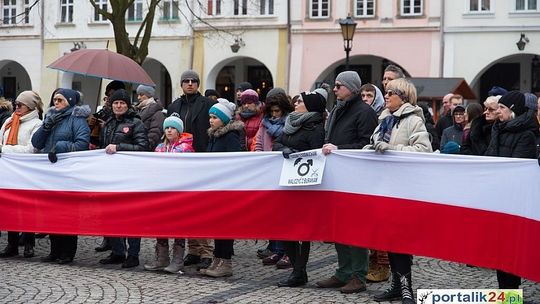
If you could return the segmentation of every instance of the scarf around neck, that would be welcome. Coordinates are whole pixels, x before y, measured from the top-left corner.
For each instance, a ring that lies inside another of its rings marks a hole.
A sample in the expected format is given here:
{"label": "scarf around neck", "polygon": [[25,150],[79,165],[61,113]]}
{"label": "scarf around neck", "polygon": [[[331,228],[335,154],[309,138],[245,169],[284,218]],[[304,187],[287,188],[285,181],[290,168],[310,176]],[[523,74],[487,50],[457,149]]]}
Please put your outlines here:
{"label": "scarf around neck", "polygon": [[6,142],[6,145],[17,145],[18,143],[18,136],[20,124],[20,121],[21,115],[17,113],[13,113],[11,121],[6,125],[5,131],[10,130],[8,138]]}
{"label": "scarf around neck", "polygon": [[398,120],[394,115],[387,115],[389,116],[385,117],[380,126],[378,139],[379,141],[383,141],[387,143],[389,143],[394,125],[395,125]]}
{"label": "scarf around neck", "polygon": [[291,112],[287,117],[285,121],[285,123],[283,131],[284,133],[290,135],[296,133],[301,127],[302,129],[303,124],[311,118],[317,116],[315,115],[320,115],[320,113],[314,112],[306,112],[302,113],[296,112]]}
{"label": "scarf around neck", "polygon": [[281,118],[265,117],[262,122],[262,123],[266,129],[267,134],[272,138],[276,138],[280,136],[283,132],[283,130],[285,122],[285,117],[279,117]]}

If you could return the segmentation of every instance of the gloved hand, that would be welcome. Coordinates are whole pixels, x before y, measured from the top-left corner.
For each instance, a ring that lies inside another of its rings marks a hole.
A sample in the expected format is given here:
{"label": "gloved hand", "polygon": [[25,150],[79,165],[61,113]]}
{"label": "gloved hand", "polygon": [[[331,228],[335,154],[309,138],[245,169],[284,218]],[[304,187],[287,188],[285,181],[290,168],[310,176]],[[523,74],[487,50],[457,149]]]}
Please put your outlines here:
{"label": "gloved hand", "polygon": [[391,145],[383,141],[377,141],[374,145],[374,149],[378,152],[383,153],[387,150],[389,150],[393,147]]}
{"label": "gloved hand", "polygon": [[54,152],[49,152],[48,154],[48,158],[51,163],[56,163],[58,159],[56,153]]}
{"label": "gloved hand", "polygon": [[47,131],[51,131],[54,126],[66,116],[62,114],[54,114],[56,115],[51,115],[46,118],[43,123],[43,130],[49,132]]}
{"label": "gloved hand", "polygon": [[291,154],[295,152],[293,150],[289,148],[285,148],[282,152],[282,154],[285,159],[289,159],[290,155]]}

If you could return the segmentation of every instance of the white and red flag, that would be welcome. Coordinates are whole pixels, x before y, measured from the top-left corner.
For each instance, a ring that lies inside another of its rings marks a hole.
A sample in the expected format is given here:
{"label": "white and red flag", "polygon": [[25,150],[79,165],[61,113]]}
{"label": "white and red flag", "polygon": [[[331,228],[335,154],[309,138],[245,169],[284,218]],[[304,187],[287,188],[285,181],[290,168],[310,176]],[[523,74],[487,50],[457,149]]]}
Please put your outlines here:
{"label": "white and red flag", "polygon": [[186,237],[330,241],[378,249],[433,257],[507,271],[540,282],[540,186],[540,168],[535,160],[396,152],[381,154],[370,151],[336,151],[327,157],[322,183],[318,185],[290,187],[279,186],[283,157],[277,152],[245,153],[119,153],[109,156],[102,150],[59,154],[57,163],[50,163],[45,155],[19,154],[2,154],[0,161],[0,230],[92,235],[162,237]]}

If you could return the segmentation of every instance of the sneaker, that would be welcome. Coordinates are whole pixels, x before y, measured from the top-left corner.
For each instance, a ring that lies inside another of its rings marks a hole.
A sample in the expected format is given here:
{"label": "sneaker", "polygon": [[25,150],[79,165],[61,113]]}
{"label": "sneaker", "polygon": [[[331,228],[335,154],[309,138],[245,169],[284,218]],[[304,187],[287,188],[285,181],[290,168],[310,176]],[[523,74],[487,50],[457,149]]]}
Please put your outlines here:
{"label": "sneaker", "polygon": [[139,266],[139,261],[138,257],[133,256],[129,255],[128,255],[127,259],[123,262],[121,267],[124,268],[130,268],[134,267]]}
{"label": "sneaker", "polygon": [[118,255],[111,253],[108,257],[99,261],[100,264],[106,264],[104,265],[111,264],[122,264],[126,259],[124,255]]}
{"label": "sneaker", "polygon": [[273,265],[277,264],[277,263],[282,257],[282,255],[276,254],[272,254],[272,255],[267,257],[263,259],[262,260],[263,265]]}
{"label": "sneaker", "polygon": [[288,256],[287,255],[283,255],[283,256],[276,264],[276,268],[279,269],[285,269],[292,268],[292,265]]}

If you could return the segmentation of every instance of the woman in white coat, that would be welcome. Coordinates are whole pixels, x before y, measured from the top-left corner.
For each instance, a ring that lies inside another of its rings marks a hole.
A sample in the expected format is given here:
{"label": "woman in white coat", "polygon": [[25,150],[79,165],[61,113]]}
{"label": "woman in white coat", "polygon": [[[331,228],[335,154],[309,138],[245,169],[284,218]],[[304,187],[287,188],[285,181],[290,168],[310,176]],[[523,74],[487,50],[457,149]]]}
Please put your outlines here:
{"label": "woman in white coat", "polygon": [[[31,142],[32,136],[42,124],[43,103],[39,95],[32,91],[24,91],[18,95],[15,104],[16,108],[12,115],[5,121],[0,130],[0,150],[2,154],[11,153],[34,153],[34,148]],[[18,255],[19,232],[8,232],[8,244],[4,250],[0,252],[0,257],[10,257]],[[24,251],[24,257],[28,258],[34,256],[34,246],[35,240],[34,233],[24,233],[24,240],[25,244]]]}

